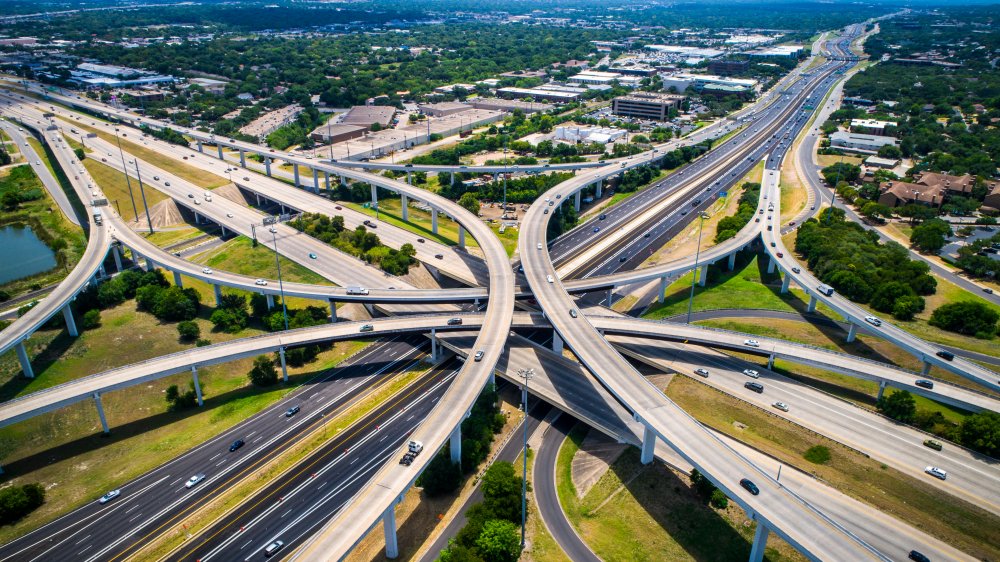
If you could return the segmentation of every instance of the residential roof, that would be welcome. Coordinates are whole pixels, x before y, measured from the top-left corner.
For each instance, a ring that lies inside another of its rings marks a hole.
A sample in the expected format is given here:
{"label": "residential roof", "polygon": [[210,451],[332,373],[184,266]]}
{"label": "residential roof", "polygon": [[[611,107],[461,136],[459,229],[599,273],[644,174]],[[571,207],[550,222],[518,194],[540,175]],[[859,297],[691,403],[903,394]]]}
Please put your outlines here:
{"label": "residential roof", "polygon": [[960,176],[955,176],[947,174],[930,172],[922,172],[915,176],[915,181],[918,183],[950,191],[966,193],[971,193],[974,186],[974,182],[972,176],[968,174]]}

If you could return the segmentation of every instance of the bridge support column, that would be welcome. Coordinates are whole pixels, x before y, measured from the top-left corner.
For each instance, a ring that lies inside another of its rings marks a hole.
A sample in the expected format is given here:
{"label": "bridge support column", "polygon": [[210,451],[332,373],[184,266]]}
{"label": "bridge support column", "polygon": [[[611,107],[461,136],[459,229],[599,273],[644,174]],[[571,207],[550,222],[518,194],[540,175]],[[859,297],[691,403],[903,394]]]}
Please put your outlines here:
{"label": "bridge support column", "polygon": [[204,152],[203,145],[201,141],[196,141],[196,143],[197,149],[199,153],[203,153]]}
{"label": "bridge support column", "polygon": [[298,164],[293,164],[293,170],[294,176],[293,187],[300,187],[300,177],[299,168]]}
{"label": "bridge support column", "polygon": [[574,206],[577,213],[579,213],[581,208],[581,191],[577,191],[574,197]]}
{"label": "bridge support column", "polygon": [[16,351],[22,371],[25,377],[33,379],[34,375],[26,349],[23,340],[16,345]]}
{"label": "bridge support column", "polygon": [[221,233],[221,237],[224,238],[228,235],[228,233],[225,226],[221,224],[220,223]]}
{"label": "bridge support column", "polygon": [[239,152],[240,158],[240,164],[242,168],[246,168],[246,155],[245,151],[241,149]]}
{"label": "bridge support column", "polygon": [[605,301],[606,306],[611,307],[612,303],[613,295],[613,288],[614,287],[610,288],[606,291],[606,297],[604,303]]}
{"label": "bridge support column", "polygon": [[325,187],[327,191],[331,190],[331,186],[330,173],[324,170]]}
{"label": "bridge support column", "polygon": [[815,312],[818,300],[817,300],[815,296],[811,295],[810,296],[810,300],[807,308],[807,312]]}
{"label": "bridge support column", "polygon": [[282,373],[283,382],[286,383],[288,382],[287,366],[286,362],[285,348],[280,346],[279,351],[279,356]]}
{"label": "bridge support column", "polygon": [[643,438],[641,454],[641,464],[650,464],[654,459],[654,454],[656,438],[656,434],[651,429],[648,425],[644,425]]}
{"label": "bridge support column", "polygon": [[767,273],[770,274],[774,273],[775,268],[776,266],[776,262],[774,258],[770,257],[768,261]]}
{"label": "bridge support column", "polygon": [[76,326],[71,307],[70,303],[65,304],[62,309],[62,310],[67,330],[70,336],[77,337],[79,333]]}
{"label": "bridge support column", "polygon": [[271,177],[272,173],[271,168],[271,160],[269,157],[265,156],[264,158],[265,172],[268,177]]}
{"label": "bridge support column", "polygon": [[451,172],[450,180],[450,184],[453,188],[455,181],[455,173],[453,172]]}
{"label": "bridge support column", "polygon": [[599,180],[595,183],[595,193],[596,197],[594,198],[600,198],[602,197],[602,193],[603,181]]}
{"label": "bridge support column", "polygon": [[175,285],[179,288],[183,288],[183,284],[181,275],[179,271],[174,271],[173,273],[174,281]]}
{"label": "bridge support column", "polygon": [[273,295],[267,293],[266,298],[266,299],[268,310],[270,310],[274,308],[274,299]]}
{"label": "bridge support column", "polygon": [[157,269],[157,265],[155,261],[153,261],[149,256],[145,257],[146,265],[146,271],[148,272],[153,271]]}
{"label": "bridge support column", "polygon": [[396,559],[399,555],[397,536],[395,509],[397,502],[393,502],[385,511],[382,518],[386,548],[385,549],[385,556],[389,559]]}
{"label": "bridge support column", "polygon": [[93,396],[102,427],[105,434],[109,434],[110,431],[102,405],[100,393],[94,393]]}
{"label": "bridge support column", "polygon": [[[488,383],[495,392],[496,388],[495,370],[491,370],[489,376]],[[0,472],[1,475],[3,473],[1,472]]]}
{"label": "bridge support column", "polygon": [[194,212],[194,217],[196,224],[200,224],[201,223],[201,219],[199,214],[196,212]]}
{"label": "bridge support column", "polygon": [[883,397],[886,386],[886,381],[882,379],[879,383],[879,387],[877,395],[877,400],[881,400]]}
{"label": "bridge support column", "polygon": [[407,183],[408,185],[412,185],[412,175],[411,171],[408,170],[407,173]]}
{"label": "bridge support column", "polygon": [[221,286],[217,284],[213,284],[213,287],[216,305],[217,307],[221,305],[222,295]]}
{"label": "bridge support column", "polygon": [[932,366],[933,365],[929,362],[925,360],[923,364],[922,372],[921,370],[922,375],[928,375]]}
{"label": "bridge support column", "polygon": [[706,285],[707,281],[708,265],[702,265],[699,271],[699,275],[698,284],[703,287]]}
{"label": "bridge support column", "polygon": [[462,226],[458,226],[458,247],[465,250],[465,230]]}
{"label": "bridge support column", "polygon": [[438,234],[438,213],[437,209],[432,208],[431,212],[432,218],[432,231],[434,234]]}
{"label": "bridge support column", "polygon": [[774,361],[775,357],[773,353],[769,354],[768,358],[767,369],[769,370],[773,370],[774,366]]}
{"label": "bridge support column", "polygon": [[313,171],[313,183],[314,193],[319,193],[320,189],[319,178],[318,170],[314,168]]}
{"label": "bridge support column", "polygon": [[203,399],[202,390],[200,384],[197,368],[194,364],[191,368],[194,389],[196,393],[198,405],[200,407],[204,406]]}
{"label": "bridge support column", "polygon": [[257,193],[255,193],[256,199],[256,203],[258,207],[261,206],[261,198],[259,194]]}
{"label": "bridge support column", "polygon": [[780,292],[783,294],[788,293],[790,285],[791,279],[790,274],[786,273],[783,278]]}
{"label": "bridge support column", "polygon": [[731,272],[735,267],[736,255],[738,255],[734,252],[728,256],[728,268]]}
{"label": "bridge support column", "polygon": [[374,317],[375,316],[375,312],[374,305],[371,303],[364,303],[364,307],[370,317]]}
{"label": "bridge support column", "polygon": [[344,175],[340,175],[339,177],[341,186],[346,187],[348,186],[347,180],[345,176]]}
{"label": "bridge support column", "polygon": [[221,145],[217,145],[219,159],[224,161],[225,160],[224,155],[223,148]]}
{"label": "bridge support column", "polygon": [[376,187],[373,183],[370,187],[371,195],[371,203],[373,207],[377,207],[377,189]]}
{"label": "bridge support column", "polygon": [[848,343],[853,343],[856,338],[857,329],[857,325],[851,322],[850,326],[846,341]]}
{"label": "bridge support column", "polygon": [[331,323],[336,323],[338,320],[336,305],[336,302],[332,300],[329,301],[330,315],[330,319]]}
{"label": "bridge support column", "polygon": [[405,194],[401,194],[401,207],[402,219],[404,222],[408,221],[408,198]]}
{"label": "bridge support column", "polygon": [[112,249],[112,253],[116,267],[116,270],[119,272],[123,271],[123,267],[121,258],[121,254],[117,246],[114,245],[110,248]]}
{"label": "bridge support column", "polygon": [[552,346],[552,350],[554,353],[561,354],[563,351],[563,341],[557,331],[553,330]]}
{"label": "bridge support column", "polygon": [[281,215],[282,214],[286,214],[286,207],[282,204],[280,204]]}
{"label": "bridge support column", "polygon": [[432,328],[431,333],[431,342],[432,346],[431,355],[431,361],[435,363],[438,359],[438,343],[436,335],[436,330]]}
{"label": "bridge support column", "polygon": [[751,552],[749,559],[749,562],[762,562],[768,537],[770,533],[769,529],[763,521],[758,521]]}
{"label": "bridge support column", "polygon": [[461,426],[461,422],[453,431],[450,438],[450,456],[452,464],[461,464],[461,447],[462,443]]}

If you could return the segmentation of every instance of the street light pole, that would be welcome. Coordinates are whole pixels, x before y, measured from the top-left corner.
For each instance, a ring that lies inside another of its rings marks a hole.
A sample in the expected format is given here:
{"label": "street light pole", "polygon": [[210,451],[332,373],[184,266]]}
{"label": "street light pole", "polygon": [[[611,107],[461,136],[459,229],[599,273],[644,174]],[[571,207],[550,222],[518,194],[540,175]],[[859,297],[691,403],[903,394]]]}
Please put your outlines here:
{"label": "street light pole", "polygon": [[[275,256],[277,271],[279,286],[279,291],[281,299],[285,331],[289,329],[286,301],[283,291],[283,285],[280,266],[280,261],[276,241],[276,234],[274,230],[271,231],[272,235],[273,245],[275,252]],[[274,228],[272,224],[272,229]]]}
{"label": "street light pole", "polygon": [[139,184],[140,192],[147,220],[149,232],[151,234],[153,234],[153,228],[151,223],[151,219],[146,199],[144,194],[144,190],[142,182],[137,159],[134,159],[133,162],[134,162],[137,174],[137,179]]}
{"label": "street light pole", "polygon": [[133,209],[135,220],[138,221],[138,214],[127,170],[127,165],[124,156],[117,127],[114,128],[115,135],[121,158],[123,167],[123,171],[126,181]]}
{"label": "street light pole", "polygon": [[524,418],[522,422],[524,426],[522,455],[523,459],[522,482],[522,510],[521,541],[520,545],[522,552],[525,545],[526,513],[527,464],[528,411],[528,385],[530,380],[534,374],[534,370],[530,368],[528,369],[519,369],[517,372],[519,377],[524,379],[524,384],[522,387],[522,405],[524,412]]}
{"label": "street light pole", "polygon": [[700,250],[701,238],[703,230],[703,223],[707,215],[705,212],[700,213],[699,232],[696,250],[696,256],[693,270],[692,271],[692,278],[690,294],[687,315],[687,319],[686,323],[690,324],[691,320],[696,278],[698,274],[698,262],[700,254]]}

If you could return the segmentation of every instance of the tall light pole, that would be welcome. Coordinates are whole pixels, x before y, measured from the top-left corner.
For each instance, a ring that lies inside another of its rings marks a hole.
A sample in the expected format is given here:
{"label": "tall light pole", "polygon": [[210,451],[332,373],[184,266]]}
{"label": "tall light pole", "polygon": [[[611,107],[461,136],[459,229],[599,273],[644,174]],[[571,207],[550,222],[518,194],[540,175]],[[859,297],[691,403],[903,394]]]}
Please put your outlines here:
{"label": "tall light pole", "polygon": [[114,130],[117,143],[119,150],[123,168],[123,173],[125,177],[133,209],[135,220],[138,221],[138,214],[127,170],[127,166],[122,149],[120,138],[118,135],[118,127],[115,127]]}
{"label": "tall light pole", "polygon": [[690,325],[692,313],[693,300],[695,289],[695,284],[698,273],[698,264],[700,253],[701,238],[703,230],[703,220],[709,216],[703,211],[699,216],[700,220],[699,225],[699,230],[694,267],[692,271],[692,278],[690,294],[687,315],[687,319],[686,323]]}
{"label": "tall light pole", "polygon": [[271,229],[273,245],[275,252],[275,256],[279,286],[279,291],[281,299],[285,331],[289,329],[287,312],[287,308],[283,291],[283,285],[280,266],[280,262],[276,239],[276,230],[273,224],[271,225]]}
{"label": "tall light pole", "polygon": [[133,161],[136,169],[137,175],[137,179],[139,184],[140,192],[147,220],[149,232],[151,234],[153,234],[153,228],[151,223],[151,219],[146,199],[144,194],[144,190],[139,169],[137,158],[134,158]]}
{"label": "tall light pole", "polygon": [[520,545],[522,552],[525,545],[526,511],[527,466],[527,448],[528,426],[528,385],[530,380],[534,375],[534,370],[531,368],[527,369],[518,369],[517,375],[525,381],[522,387],[522,405],[524,412],[523,427],[524,425],[522,454],[523,460],[522,483],[522,516],[521,541]]}

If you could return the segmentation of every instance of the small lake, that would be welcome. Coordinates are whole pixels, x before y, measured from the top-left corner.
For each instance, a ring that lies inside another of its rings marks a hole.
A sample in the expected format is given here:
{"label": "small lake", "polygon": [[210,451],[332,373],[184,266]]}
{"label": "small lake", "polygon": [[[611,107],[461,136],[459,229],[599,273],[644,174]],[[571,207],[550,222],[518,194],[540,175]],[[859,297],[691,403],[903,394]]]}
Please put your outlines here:
{"label": "small lake", "polygon": [[15,225],[0,227],[0,245],[2,257],[0,261],[0,285],[49,270],[57,266],[57,262],[54,252],[34,234],[30,227]]}

